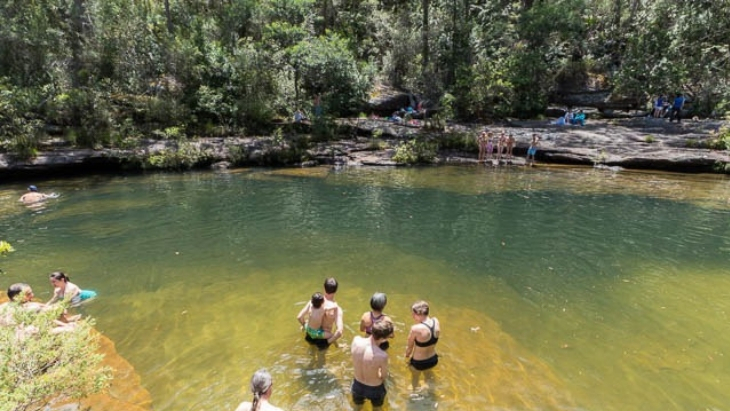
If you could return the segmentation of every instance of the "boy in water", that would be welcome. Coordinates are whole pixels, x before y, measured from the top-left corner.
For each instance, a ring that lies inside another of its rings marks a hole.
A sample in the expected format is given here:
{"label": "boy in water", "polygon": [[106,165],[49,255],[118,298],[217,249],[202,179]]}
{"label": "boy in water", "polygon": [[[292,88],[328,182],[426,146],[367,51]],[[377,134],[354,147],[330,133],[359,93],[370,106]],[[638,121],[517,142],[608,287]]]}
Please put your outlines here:
{"label": "boy in water", "polygon": [[297,318],[307,335],[307,340],[329,340],[333,334],[323,329],[323,322],[326,312],[325,308],[323,306],[325,299],[321,293],[315,292],[312,296],[310,301],[300,312]]}

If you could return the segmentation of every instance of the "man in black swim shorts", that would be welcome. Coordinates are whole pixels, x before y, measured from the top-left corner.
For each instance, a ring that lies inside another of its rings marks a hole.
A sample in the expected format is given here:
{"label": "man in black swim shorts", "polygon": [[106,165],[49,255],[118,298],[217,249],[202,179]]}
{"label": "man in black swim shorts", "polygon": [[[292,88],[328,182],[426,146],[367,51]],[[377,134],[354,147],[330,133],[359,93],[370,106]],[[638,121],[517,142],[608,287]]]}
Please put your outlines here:
{"label": "man in black swim shorts", "polygon": [[354,372],[354,380],[352,386],[352,392],[355,411],[359,411],[362,407],[366,400],[370,400],[374,411],[379,411],[384,403],[386,392],[384,383],[388,375],[388,354],[378,346],[386,341],[393,332],[393,324],[389,321],[381,321],[373,324],[372,333],[369,337],[354,336],[351,350]]}

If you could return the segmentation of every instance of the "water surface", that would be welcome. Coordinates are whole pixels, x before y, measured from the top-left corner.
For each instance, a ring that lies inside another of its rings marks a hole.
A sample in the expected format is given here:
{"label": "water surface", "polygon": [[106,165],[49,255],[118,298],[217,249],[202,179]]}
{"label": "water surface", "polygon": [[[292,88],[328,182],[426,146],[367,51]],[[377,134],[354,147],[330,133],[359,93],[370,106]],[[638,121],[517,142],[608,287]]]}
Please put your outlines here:
{"label": "water surface", "polygon": [[[348,410],[352,373],[348,347],[373,291],[386,291],[397,329],[391,352],[391,372],[387,410],[656,410],[727,409],[730,361],[723,353],[730,344],[729,212],[730,187],[725,177],[605,171],[556,167],[529,169],[488,169],[473,167],[441,167],[417,169],[367,169],[241,170],[228,173],[161,174],[126,177],[95,177],[37,182],[41,188],[63,194],[40,209],[27,209],[16,202],[23,186],[0,186],[0,238],[10,241],[18,251],[0,260],[3,283],[28,281],[42,300],[51,296],[47,273],[62,269],[80,286],[98,291],[101,297],[84,309],[136,369],[153,398],[154,410],[233,410],[240,401],[249,399],[246,383],[255,369],[268,366],[275,378],[274,404],[290,410]],[[428,299],[443,328],[438,350],[441,358],[431,389],[412,395],[403,355],[412,301]],[[340,280],[337,302],[345,309],[345,337],[320,358],[303,342],[295,316],[304,303],[329,275]]]}

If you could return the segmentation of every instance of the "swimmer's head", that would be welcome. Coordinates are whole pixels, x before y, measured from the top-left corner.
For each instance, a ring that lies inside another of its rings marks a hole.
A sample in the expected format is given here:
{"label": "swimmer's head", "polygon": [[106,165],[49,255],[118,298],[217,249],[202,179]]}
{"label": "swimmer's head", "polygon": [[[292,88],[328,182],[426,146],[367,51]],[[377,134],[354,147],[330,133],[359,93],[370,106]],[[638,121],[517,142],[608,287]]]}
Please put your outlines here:
{"label": "swimmer's head", "polygon": [[31,288],[28,284],[22,283],[15,283],[10,286],[7,290],[7,296],[10,301],[23,302],[32,298],[33,293]]}
{"label": "swimmer's head", "polygon": [[52,283],[59,282],[67,283],[71,279],[62,272],[58,271],[56,272],[50,273],[49,278]]}
{"label": "swimmer's head", "polygon": [[322,305],[324,301],[324,297],[320,292],[316,292],[312,295],[311,299],[311,303],[314,308],[320,308]]}
{"label": "swimmer's head", "polygon": [[382,311],[385,307],[387,303],[387,299],[386,294],[381,292],[377,292],[373,294],[370,300],[370,305],[372,310],[377,311]]}
{"label": "swimmer's head", "polygon": [[412,311],[414,314],[428,316],[429,314],[429,306],[427,302],[423,300],[415,302],[412,306]]}
{"label": "swimmer's head", "polygon": [[336,293],[338,288],[338,284],[335,278],[330,277],[325,280],[324,285],[324,289],[327,294],[332,294]]}
{"label": "swimmer's head", "polygon": [[377,340],[389,338],[393,333],[393,324],[389,321],[380,321],[373,324],[372,328],[372,332],[373,338]]}
{"label": "swimmer's head", "polygon": [[28,188],[29,191],[34,192],[38,192],[38,188],[34,185],[30,185]]}

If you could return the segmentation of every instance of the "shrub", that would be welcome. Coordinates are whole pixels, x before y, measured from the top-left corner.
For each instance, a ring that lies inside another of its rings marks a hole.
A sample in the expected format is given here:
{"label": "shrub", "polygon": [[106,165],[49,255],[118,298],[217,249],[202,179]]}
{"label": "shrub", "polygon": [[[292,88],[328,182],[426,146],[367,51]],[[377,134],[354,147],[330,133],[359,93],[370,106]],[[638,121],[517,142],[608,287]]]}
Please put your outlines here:
{"label": "shrub", "polygon": [[432,163],[436,156],[436,144],[414,139],[406,142],[402,142],[396,149],[393,159],[396,163],[409,165],[418,164],[425,164]]}
{"label": "shrub", "polygon": [[710,148],[716,150],[730,150],[730,127],[726,126],[722,126],[718,131],[712,133],[713,137],[708,143]]}
{"label": "shrub", "polygon": [[12,411],[46,409],[46,406],[58,400],[79,399],[100,391],[107,386],[111,377],[110,369],[100,365],[103,355],[98,353],[99,348],[98,335],[92,331],[92,321],[78,321],[70,332],[53,332],[54,322],[64,307],[59,305],[57,310],[49,310],[37,313],[19,306],[17,302],[10,302],[3,307],[12,322],[18,326],[0,326],[0,342],[2,370],[0,374],[0,409]]}
{"label": "shrub", "polygon": [[212,156],[209,152],[192,143],[180,143],[176,149],[165,149],[153,154],[147,159],[146,166],[153,168],[160,169],[180,170],[189,169],[211,163]]}

